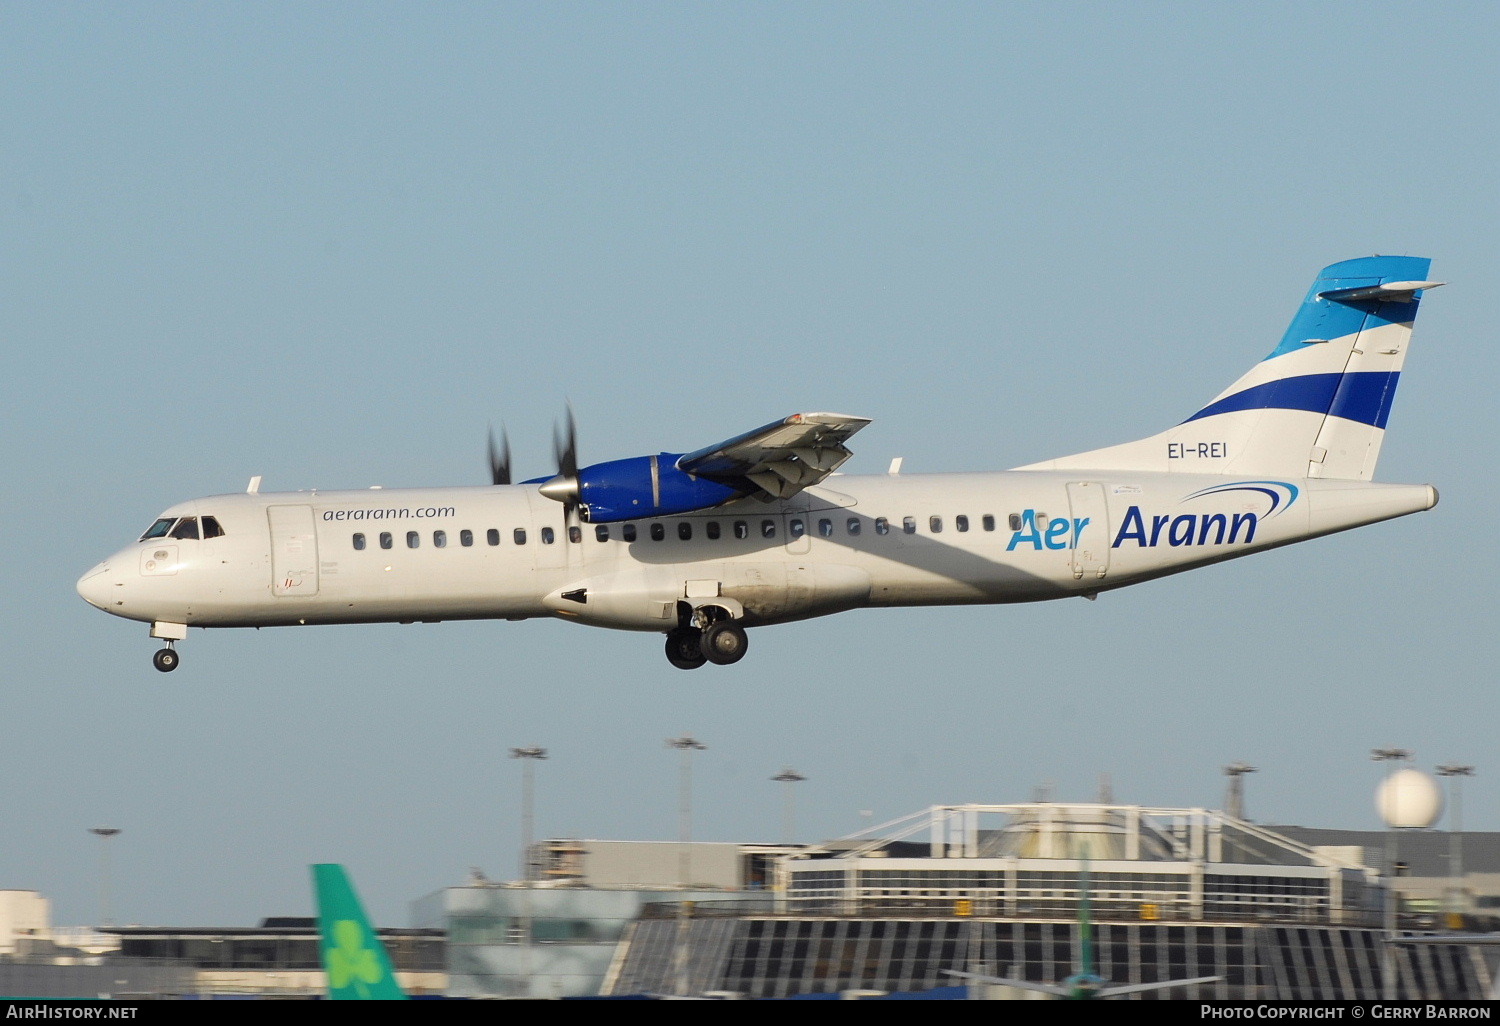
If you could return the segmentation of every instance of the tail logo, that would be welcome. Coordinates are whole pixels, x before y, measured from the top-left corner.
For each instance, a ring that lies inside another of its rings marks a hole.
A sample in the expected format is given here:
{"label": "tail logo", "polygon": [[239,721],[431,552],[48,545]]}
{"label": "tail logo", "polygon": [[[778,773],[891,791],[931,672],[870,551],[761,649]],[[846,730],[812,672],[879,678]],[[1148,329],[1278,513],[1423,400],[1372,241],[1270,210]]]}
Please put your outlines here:
{"label": "tail logo", "polygon": [[355,986],[367,997],[367,987],[381,981],[384,975],[376,952],[365,944],[365,938],[359,923],[344,918],[335,922],[332,929],[334,944],[327,952],[327,971],[330,988],[338,989]]}
{"label": "tail logo", "polygon": [[1181,501],[1185,502],[1206,496],[1243,491],[1263,493],[1270,501],[1271,506],[1264,516],[1268,518],[1286,511],[1298,498],[1300,491],[1295,485],[1286,482],[1272,481],[1243,481],[1210,487],[1188,495]]}

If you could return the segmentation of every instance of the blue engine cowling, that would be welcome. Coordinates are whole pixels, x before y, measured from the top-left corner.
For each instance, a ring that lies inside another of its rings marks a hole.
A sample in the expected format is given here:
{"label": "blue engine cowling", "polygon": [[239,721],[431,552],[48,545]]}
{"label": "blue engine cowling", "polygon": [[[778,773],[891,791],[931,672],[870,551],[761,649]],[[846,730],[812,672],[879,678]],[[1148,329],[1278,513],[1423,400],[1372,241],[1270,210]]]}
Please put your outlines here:
{"label": "blue engine cowling", "polygon": [[745,489],[693,476],[676,469],[676,463],[681,454],[661,453],[655,456],[640,456],[591,465],[578,471],[579,497],[584,519],[592,523],[611,523],[641,518],[679,514],[714,507],[747,493]]}

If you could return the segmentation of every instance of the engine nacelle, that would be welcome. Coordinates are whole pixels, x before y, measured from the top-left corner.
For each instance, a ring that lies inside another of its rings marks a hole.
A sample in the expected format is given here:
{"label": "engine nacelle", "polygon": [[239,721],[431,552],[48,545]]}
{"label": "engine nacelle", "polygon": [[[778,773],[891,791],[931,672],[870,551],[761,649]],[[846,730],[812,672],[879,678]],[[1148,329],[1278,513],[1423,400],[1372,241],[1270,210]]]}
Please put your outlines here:
{"label": "engine nacelle", "polygon": [[680,454],[661,453],[653,456],[634,457],[591,465],[578,471],[578,492],[583,518],[590,523],[608,523],[685,513],[718,506],[745,493],[731,486],[689,475],[675,468]]}

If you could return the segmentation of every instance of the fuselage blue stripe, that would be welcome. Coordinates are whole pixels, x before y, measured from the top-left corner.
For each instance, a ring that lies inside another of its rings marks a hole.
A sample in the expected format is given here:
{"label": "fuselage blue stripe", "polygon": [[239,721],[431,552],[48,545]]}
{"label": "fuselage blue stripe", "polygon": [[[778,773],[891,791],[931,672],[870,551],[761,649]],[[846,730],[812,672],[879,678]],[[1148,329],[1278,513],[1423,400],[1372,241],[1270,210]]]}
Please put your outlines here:
{"label": "fuselage blue stripe", "polygon": [[1400,372],[1357,372],[1317,374],[1284,378],[1258,385],[1214,402],[1187,419],[1185,423],[1220,414],[1259,409],[1288,409],[1320,413],[1366,424],[1379,428],[1385,428]]}

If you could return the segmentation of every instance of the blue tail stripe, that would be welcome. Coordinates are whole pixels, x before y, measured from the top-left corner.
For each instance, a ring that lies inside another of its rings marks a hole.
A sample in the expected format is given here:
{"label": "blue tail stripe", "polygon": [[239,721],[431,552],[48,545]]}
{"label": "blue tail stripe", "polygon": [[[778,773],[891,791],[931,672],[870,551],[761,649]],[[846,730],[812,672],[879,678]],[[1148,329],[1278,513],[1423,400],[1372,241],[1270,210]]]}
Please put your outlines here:
{"label": "blue tail stripe", "polygon": [[1220,414],[1259,409],[1287,409],[1320,413],[1362,423],[1383,429],[1386,424],[1400,372],[1358,372],[1317,374],[1285,378],[1261,384],[1218,400],[1194,414],[1185,423]]}

